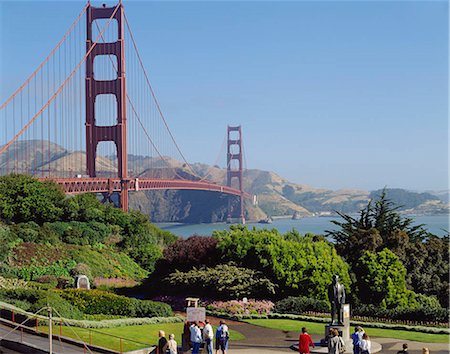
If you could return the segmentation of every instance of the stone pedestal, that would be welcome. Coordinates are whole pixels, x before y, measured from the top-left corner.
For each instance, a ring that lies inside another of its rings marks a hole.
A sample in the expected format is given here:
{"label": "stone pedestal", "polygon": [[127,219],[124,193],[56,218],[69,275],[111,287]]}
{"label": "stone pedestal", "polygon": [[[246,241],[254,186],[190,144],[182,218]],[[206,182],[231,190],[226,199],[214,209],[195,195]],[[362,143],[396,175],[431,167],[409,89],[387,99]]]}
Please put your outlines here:
{"label": "stone pedestal", "polygon": [[321,345],[326,346],[328,343],[329,332],[331,328],[335,328],[338,330],[339,334],[344,340],[346,344],[351,342],[350,335],[350,305],[345,303],[342,307],[342,313],[343,323],[341,324],[329,324],[325,325],[324,334],[324,339],[321,340]]}

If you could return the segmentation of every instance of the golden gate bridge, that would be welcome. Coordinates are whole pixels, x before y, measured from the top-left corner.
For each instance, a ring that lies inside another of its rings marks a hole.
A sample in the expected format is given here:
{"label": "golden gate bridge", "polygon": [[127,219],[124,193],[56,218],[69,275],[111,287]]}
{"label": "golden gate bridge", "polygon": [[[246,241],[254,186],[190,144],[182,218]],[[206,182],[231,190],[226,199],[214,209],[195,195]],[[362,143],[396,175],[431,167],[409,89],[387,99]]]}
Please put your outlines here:
{"label": "golden gate bridge", "polygon": [[[127,212],[129,205],[129,191],[170,189],[211,191],[230,195],[228,205],[228,221],[244,222],[244,198],[250,197],[243,188],[243,154],[242,131],[240,126],[228,126],[226,135],[227,161],[226,185],[211,181],[211,171],[205,171],[200,175],[188,161],[170,130],[146,71],[122,3],[112,7],[95,7],[88,2],[60,41],[38,67],[12,95],[0,107],[1,142],[0,147],[0,175],[15,173],[25,173],[33,175],[42,180],[51,180],[60,185],[67,194],[88,193],[102,193],[105,200],[112,201],[111,195],[119,193],[119,206]],[[237,204],[232,198],[238,198]]]}

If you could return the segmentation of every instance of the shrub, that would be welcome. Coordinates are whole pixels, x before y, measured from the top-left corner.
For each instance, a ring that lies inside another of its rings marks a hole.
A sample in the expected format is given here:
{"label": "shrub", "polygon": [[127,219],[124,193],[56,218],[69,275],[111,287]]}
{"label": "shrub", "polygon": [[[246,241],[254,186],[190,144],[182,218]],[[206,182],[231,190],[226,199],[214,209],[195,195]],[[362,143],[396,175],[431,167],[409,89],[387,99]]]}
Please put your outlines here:
{"label": "shrub", "polygon": [[179,239],[174,243],[166,248],[164,251],[163,267],[170,271],[173,270],[186,271],[190,270],[193,266],[211,266],[217,264],[219,257],[219,255],[216,249],[217,239],[212,237],[196,236],[192,236],[186,239]]}
{"label": "shrub", "polygon": [[59,260],[50,265],[34,265],[24,266],[16,268],[11,268],[11,272],[13,272],[15,276],[21,279],[29,281],[32,280],[36,280],[40,277],[44,275],[52,275],[56,277],[70,277],[70,270],[77,264],[72,260],[67,260],[63,261]]}
{"label": "shrub", "polygon": [[90,268],[87,264],[83,263],[78,263],[70,272],[72,276],[83,275],[87,276],[90,279],[92,279],[92,276]]}
{"label": "shrub", "polygon": [[177,292],[205,297],[229,299],[238,299],[243,297],[266,298],[274,295],[276,286],[260,272],[250,269],[223,264],[210,268],[193,269],[187,272],[174,271],[166,280]]}
{"label": "shrub", "polygon": [[306,312],[329,312],[330,306],[328,302],[323,300],[318,300],[306,297],[301,296],[299,297],[289,297],[280,301],[276,302],[274,312],[278,313],[287,314],[302,314]]}
{"label": "shrub", "polygon": [[15,289],[0,289],[0,299],[5,302],[12,303],[26,310],[36,312],[48,304],[54,308],[61,316],[69,318],[79,319],[83,319],[83,313],[78,308],[62,298],[56,292],[36,289],[22,288],[17,288]]}
{"label": "shrub", "polygon": [[4,261],[7,260],[10,255],[12,250],[19,240],[17,236],[12,232],[9,226],[0,223],[0,262],[2,265]]}
{"label": "shrub", "polygon": [[36,279],[37,282],[43,284],[48,284],[52,286],[53,287],[57,287],[55,286],[59,283],[58,282],[57,278],[53,275],[43,275]]}
{"label": "shrub", "polygon": [[60,296],[66,299],[86,314],[98,314],[115,315],[135,317],[137,316],[146,317],[150,317],[159,316],[163,317],[172,315],[172,311],[169,305],[148,300],[140,300],[126,297],[103,291],[97,290],[68,289],[63,291],[59,291]]}
{"label": "shrub", "polygon": [[45,307],[50,306],[54,309],[54,316],[75,319],[81,319],[84,317],[82,312],[77,307],[73,305],[68,301],[62,298],[56,293],[52,291],[47,291],[45,295],[39,297],[38,301],[32,304],[30,311],[36,312]]}

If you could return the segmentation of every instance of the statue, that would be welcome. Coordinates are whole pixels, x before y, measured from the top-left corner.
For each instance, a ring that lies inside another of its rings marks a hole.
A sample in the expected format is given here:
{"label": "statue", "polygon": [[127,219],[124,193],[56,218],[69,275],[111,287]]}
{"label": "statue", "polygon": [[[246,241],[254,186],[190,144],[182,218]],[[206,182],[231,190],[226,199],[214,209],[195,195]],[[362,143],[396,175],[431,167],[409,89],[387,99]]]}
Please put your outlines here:
{"label": "statue", "polygon": [[334,275],[333,278],[332,284],[329,285],[328,290],[328,294],[329,300],[331,304],[331,314],[332,320],[331,325],[343,325],[343,314],[342,307],[345,302],[345,290],[344,285],[340,284],[338,275]]}

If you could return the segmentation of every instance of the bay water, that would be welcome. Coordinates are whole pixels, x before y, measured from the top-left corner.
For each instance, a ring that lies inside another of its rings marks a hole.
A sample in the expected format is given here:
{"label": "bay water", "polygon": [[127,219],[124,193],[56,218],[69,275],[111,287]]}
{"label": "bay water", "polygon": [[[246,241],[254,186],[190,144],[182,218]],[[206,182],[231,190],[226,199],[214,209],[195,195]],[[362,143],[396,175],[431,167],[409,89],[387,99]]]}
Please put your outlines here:
{"label": "bay water", "polygon": [[[338,217],[308,217],[295,220],[288,218],[275,218],[272,224],[247,223],[247,227],[261,229],[263,228],[270,229],[276,228],[281,234],[294,229],[297,230],[300,234],[304,234],[308,232],[316,234],[324,234],[325,230],[336,230],[338,227],[331,222],[331,220],[343,220]],[[225,223],[192,224],[172,223],[155,223],[159,228],[170,231],[176,235],[185,238],[194,235],[210,236],[214,230],[224,230],[229,229],[230,225]],[[414,219],[416,224],[424,224],[426,229],[437,236],[443,236],[449,231],[449,215],[433,215],[431,216],[408,216]]]}

